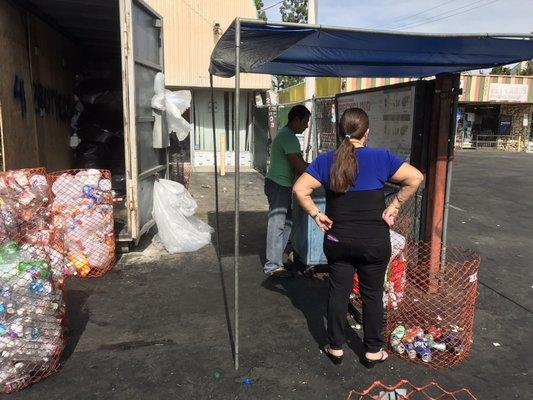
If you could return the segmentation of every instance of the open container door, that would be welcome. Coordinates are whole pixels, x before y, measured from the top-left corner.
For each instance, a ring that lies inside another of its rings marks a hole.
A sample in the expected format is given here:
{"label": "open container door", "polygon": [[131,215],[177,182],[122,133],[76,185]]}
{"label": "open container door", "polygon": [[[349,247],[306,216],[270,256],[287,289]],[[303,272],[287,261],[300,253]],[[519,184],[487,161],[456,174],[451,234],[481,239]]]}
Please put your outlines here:
{"label": "open container door", "polygon": [[154,94],[154,79],[156,74],[163,71],[162,20],[160,15],[140,0],[120,0],[120,14],[121,26],[124,121],[125,151],[127,189],[128,233],[118,239],[138,241],[141,235],[154,225],[152,217],[153,187],[157,175],[166,176],[168,168],[168,149],[154,149],[153,144],[153,124],[155,119],[152,114],[151,101]]}

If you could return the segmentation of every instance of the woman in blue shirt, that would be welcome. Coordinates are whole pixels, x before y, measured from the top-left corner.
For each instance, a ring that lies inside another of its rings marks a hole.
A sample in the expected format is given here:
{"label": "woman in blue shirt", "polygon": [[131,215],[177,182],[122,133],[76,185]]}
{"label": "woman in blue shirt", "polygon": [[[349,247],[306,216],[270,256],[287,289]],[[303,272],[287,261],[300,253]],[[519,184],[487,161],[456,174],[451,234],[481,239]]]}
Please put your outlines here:
{"label": "woman in blue shirt", "polygon": [[[385,149],[366,147],[369,131],[369,119],[364,110],[352,107],[344,112],[339,124],[341,144],[336,151],[323,154],[316,158],[294,185],[293,190],[301,205],[313,218],[319,227],[325,232],[324,251],[330,265],[328,312],[327,320],[329,343],[324,349],[329,358],[337,365],[342,362],[345,339],[344,330],[354,271],[358,272],[363,308],[364,343],[367,351],[361,361],[368,368],[387,359],[382,335],[383,319],[383,283],[391,252],[389,227],[393,225],[401,205],[414,195],[423,180],[423,176],[418,170]],[[326,214],[320,212],[311,198],[312,191],[322,186],[326,189]],[[388,181],[400,184],[401,188],[389,206],[385,206],[383,186]]]}

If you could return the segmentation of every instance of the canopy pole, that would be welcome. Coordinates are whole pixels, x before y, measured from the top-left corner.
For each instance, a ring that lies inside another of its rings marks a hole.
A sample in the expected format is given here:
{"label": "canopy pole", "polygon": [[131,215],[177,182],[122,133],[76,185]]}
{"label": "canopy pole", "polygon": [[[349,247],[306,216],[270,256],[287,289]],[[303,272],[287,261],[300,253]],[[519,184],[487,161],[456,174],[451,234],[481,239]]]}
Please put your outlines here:
{"label": "canopy pole", "polygon": [[235,323],[235,356],[234,360],[235,364],[235,370],[239,369],[239,244],[240,240],[239,217],[239,212],[240,192],[239,188],[240,182],[240,46],[241,26],[240,19],[237,17],[235,25],[236,32],[235,37],[235,53],[236,57],[235,74],[235,121],[234,125],[235,129],[234,143],[235,159],[235,210],[234,263],[235,285]]}
{"label": "canopy pole", "polygon": [[427,239],[430,243],[430,259],[428,289],[429,293],[437,293],[439,286],[438,274],[441,270],[443,221],[445,204],[445,196],[448,160],[449,154],[449,140],[451,125],[451,119],[454,102],[453,97],[454,93],[453,74],[437,74],[435,81],[435,90],[433,95],[432,118],[432,123],[430,139],[430,148],[428,172],[426,228]]}
{"label": "canopy pole", "polygon": [[221,254],[220,235],[219,212],[219,201],[218,178],[217,151],[217,142],[215,120],[215,107],[214,96],[213,75],[210,73],[211,104],[212,127],[213,133],[213,143],[214,165],[215,198],[216,237],[216,243],[217,257],[220,262]]}

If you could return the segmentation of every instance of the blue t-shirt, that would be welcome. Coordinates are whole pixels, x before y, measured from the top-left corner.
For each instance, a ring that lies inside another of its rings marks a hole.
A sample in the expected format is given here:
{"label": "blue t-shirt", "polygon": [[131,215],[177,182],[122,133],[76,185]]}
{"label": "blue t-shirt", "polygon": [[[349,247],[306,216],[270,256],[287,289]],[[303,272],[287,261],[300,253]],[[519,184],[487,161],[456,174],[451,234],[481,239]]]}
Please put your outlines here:
{"label": "blue t-shirt", "polygon": [[[356,153],[358,168],[358,173],[355,180],[355,184],[350,187],[347,191],[363,191],[381,189],[391,176],[395,174],[404,161],[386,149],[380,148],[362,147],[355,149]],[[325,189],[329,189],[330,174],[330,170],[334,160],[335,151],[331,151],[320,155],[310,164],[306,171],[308,173],[320,182]]]}

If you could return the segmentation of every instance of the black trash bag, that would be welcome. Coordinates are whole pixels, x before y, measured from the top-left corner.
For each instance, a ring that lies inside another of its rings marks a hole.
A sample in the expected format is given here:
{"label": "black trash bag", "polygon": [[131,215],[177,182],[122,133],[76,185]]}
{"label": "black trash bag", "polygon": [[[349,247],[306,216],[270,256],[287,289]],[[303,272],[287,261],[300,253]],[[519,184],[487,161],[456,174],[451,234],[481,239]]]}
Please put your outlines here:
{"label": "black trash bag", "polygon": [[125,197],[126,195],[126,182],[125,175],[123,174],[115,174],[113,175],[112,176],[112,187],[118,197]]}
{"label": "black trash bag", "polygon": [[118,111],[122,110],[122,94],[121,79],[86,79],[78,84],[75,89],[75,93],[79,96],[82,102],[89,104],[100,104],[105,106],[110,109]]}
{"label": "black trash bag", "polygon": [[84,109],[77,121],[78,129],[77,135],[82,139],[95,142],[106,143],[110,142],[114,138],[123,138],[122,130],[123,126],[122,113],[110,110],[105,107],[84,104]]}
{"label": "black trash bag", "polygon": [[111,153],[109,145],[105,143],[94,142],[83,139],[76,149],[76,168],[95,169],[109,169],[109,160]]}

